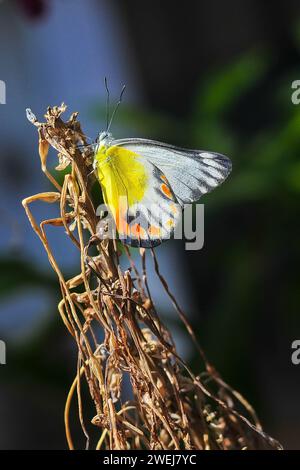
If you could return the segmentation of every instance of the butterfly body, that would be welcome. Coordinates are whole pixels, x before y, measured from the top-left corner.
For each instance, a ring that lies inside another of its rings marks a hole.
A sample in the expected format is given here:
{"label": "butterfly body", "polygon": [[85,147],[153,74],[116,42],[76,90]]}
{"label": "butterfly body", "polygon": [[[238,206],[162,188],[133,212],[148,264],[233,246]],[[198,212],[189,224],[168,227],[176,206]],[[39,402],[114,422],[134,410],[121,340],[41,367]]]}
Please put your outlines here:
{"label": "butterfly body", "polygon": [[151,247],[170,237],[179,222],[184,204],[191,203],[198,200],[201,196],[220,184],[227,176],[231,169],[231,164],[229,159],[223,155],[210,152],[183,149],[147,139],[127,139],[115,140],[109,132],[102,132],[99,136],[94,159],[94,167],[103,192],[104,201],[111,213],[115,222],[119,236],[123,242],[132,246]]}

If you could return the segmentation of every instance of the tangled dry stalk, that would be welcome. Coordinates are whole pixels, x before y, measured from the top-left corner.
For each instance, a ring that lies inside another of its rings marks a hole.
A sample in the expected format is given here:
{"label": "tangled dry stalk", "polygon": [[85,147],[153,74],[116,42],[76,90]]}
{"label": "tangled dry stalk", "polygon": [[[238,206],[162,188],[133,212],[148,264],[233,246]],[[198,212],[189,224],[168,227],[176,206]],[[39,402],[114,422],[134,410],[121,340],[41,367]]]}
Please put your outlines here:
{"label": "tangled dry stalk", "polygon": [[[39,136],[39,152],[43,171],[55,187],[55,191],[35,195],[25,199],[23,204],[32,227],[39,237],[46,251],[51,265],[58,277],[62,295],[58,309],[65,326],[74,339],[78,349],[78,367],[76,377],[68,394],[65,410],[65,429],[69,448],[74,449],[70,426],[70,406],[76,392],[81,426],[86,438],[87,447],[91,446],[84,416],[85,403],[82,398],[82,379],[86,381],[95,412],[92,423],[99,431],[96,449],[166,449],[170,450],[187,449],[281,449],[280,444],[263,432],[253,409],[239,393],[226,384],[205,357],[184,314],[178,305],[159,269],[155,251],[151,251],[156,273],[198,349],[203,367],[201,374],[196,376],[179,356],[169,331],[162,322],[153,304],[147,279],[146,251],[140,250],[143,274],[139,273],[128,249],[121,255],[128,257],[128,269],[122,273],[119,262],[120,253],[116,241],[100,240],[97,235],[99,228],[99,219],[96,215],[91,190],[95,181],[92,169],[93,152],[87,143],[75,112],[66,123],[61,118],[67,107],[63,104],[59,107],[48,108],[44,123],[38,122],[35,116],[28,110],[28,119],[37,128]],[[80,274],[66,281],[48,243],[46,228],[48,224],[63,227],[70,240],[79,249]],[[60,217],[37,223],[30,209],[30,203],[38,200],[59,205]],[[71,169],[65,176],[62,188],[47,169],[46,162],[50,145],[58,152],[59,164],[57,170]],[[130,389],[130,400],[123,402],[124,378]]]}

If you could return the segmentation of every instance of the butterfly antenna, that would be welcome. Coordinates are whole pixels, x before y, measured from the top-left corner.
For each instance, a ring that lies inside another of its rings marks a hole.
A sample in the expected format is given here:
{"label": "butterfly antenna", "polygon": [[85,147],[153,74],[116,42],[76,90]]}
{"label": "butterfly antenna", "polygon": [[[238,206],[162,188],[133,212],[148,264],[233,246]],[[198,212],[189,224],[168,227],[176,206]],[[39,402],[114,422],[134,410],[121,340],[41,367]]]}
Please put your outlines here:
{"label": "butterfly antenna", "polygon": [[110,94],[108,86],[107,77],[105,77],[104,80],[104,82],[107,94],[106,107],[106,131],[108,131],[109,123],[109,118],[110,98]]}
{"label": "butterfly antenna", "polygon": [[117,103],[112,114],[110,121],[107,128],[107,131],[109,131],[115,115],[118,109],[120,104],[121,104],[123,96],[126,87],[127,86],[123,85],[118,102]]}

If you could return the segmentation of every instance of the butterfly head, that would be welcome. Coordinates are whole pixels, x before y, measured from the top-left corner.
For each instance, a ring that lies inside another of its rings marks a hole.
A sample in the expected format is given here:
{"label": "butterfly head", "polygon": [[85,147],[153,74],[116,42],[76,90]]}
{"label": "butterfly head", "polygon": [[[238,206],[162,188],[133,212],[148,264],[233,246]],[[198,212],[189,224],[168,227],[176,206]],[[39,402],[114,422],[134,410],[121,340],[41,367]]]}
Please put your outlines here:
{"label": "butterfly head", "polygon": [[111,147],[113,140],[114,140],[112,134],[107,131],[104,131],[100,132],[96,140],[95,146],[95,150],[93,166],[94,170],[96,169],[99,162],[103,162],[106,161],[107,157],[106,152],[107,151],[109,147]]}
{"label": "butterfly head", "polygon": [[113,137],[111,133],[107,131],[104,131],[100,132],[98,137],[97,140],[98,145],[100,148],[104,146],[106,148],[108,148],[111,144],[113,140]]}

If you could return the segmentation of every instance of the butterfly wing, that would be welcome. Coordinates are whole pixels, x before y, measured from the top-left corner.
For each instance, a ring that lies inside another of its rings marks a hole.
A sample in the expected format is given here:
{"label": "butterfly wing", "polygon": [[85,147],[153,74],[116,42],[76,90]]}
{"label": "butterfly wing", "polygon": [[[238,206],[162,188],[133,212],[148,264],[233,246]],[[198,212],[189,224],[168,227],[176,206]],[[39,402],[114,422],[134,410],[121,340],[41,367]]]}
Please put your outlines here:
{"label": "butterfly wing", "polygon": [[149,248],[158,245],[163,240],[170,238],[181,216],[181,208],[169,182],[162,170],[140,153],[138,149],[132,150],[124,146],[118,146],[112,145],[107,151],[104,158],[101,154],[95,156],[97,175],[102,187],[104,200],[112,215],[121,241],[129,245]]}
{"label": "butterfly wing", "polygon": [[180,204],[189,203],[199,200],[201,196],[211,191],[225,180],[231,171],[232,166],[229,158],[221,154],[217,153],[199,150],[190,150],[173,146],[160,142],[144,139],[133,138],[131,139],[122,139],[114,141],[114,145],[124,147],[141,155],[158,168],[164,174],[168,181],[177,200]]}

